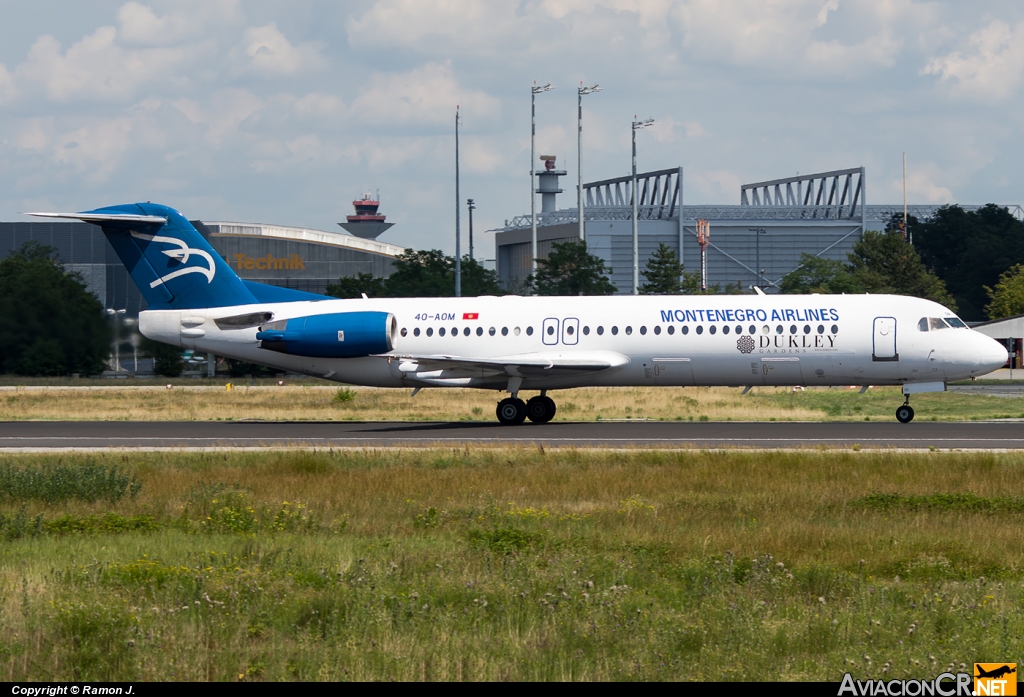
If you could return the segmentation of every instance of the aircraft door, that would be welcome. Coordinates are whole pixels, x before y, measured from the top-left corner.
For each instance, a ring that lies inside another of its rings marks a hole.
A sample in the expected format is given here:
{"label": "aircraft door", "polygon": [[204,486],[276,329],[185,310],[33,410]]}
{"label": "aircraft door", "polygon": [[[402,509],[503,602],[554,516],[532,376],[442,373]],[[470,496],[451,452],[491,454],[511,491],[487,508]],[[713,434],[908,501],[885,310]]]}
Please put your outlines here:
{"label": "aircraft door", "polygon": [[562,343],[566,345],[576,345],[578,342],[579,326],[579,320],[576,318],[566,318],[562,320]]}
{"label": "aircraft door", "polygon": [[899,361],[896,345],[896,319],[892,317],[875,317],[873,327],[873,348],[872,361]]}
{"label": "aircraft door", "polygon": [[542,328],[542,342],[546,345],[556,345],[559,340],[559,320],[554,318],[548,318],[543,321]]}

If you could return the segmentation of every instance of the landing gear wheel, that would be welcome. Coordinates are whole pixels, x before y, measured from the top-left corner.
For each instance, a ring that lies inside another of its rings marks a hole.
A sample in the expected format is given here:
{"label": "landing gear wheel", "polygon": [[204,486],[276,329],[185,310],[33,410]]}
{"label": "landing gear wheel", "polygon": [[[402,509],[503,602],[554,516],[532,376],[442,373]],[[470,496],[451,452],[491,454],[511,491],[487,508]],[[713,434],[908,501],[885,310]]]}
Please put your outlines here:
{"label": "landing gear wheel", "polygon": [[899,407],[896,411],[896,418],[901,423],[908,423],[913,420],[915,414],[913,408],[906,404]]}
{"label": "landing gear wheel", "polygon": [[526,404],[527,416],[533,423],[546,423],[553,419],[556,412],[556,406],[553,400],[545,395],[541,395],[531,398]]}
{"label": "landing gear wheel", "polygon": [[510,397],[502,400],[497,404],[496,414],[499,421],[502,425],[518,425],[523,423],[527,416],[527,408],[523,401],[517,398]]}

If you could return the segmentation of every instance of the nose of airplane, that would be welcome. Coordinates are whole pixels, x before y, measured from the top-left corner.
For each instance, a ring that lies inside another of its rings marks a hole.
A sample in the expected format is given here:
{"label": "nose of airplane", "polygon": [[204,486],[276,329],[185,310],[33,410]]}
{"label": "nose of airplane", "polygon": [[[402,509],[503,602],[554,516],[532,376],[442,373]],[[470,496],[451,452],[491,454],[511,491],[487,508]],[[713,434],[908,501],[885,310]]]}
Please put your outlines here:
{"label": "nose of airplane", "polygon": [[1005,347],[995,339],[979,334],[978,346],[975,359],[979,369],[974,373],[977,375],[983,375],[998,369],[1004,366],[1008,358],[1008,353]]}

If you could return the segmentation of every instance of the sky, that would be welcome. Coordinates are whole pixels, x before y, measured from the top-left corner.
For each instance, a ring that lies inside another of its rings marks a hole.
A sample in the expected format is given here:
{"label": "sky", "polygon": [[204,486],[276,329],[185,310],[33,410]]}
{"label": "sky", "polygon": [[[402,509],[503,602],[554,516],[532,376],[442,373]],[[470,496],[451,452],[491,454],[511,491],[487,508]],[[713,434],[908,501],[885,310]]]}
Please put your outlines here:
{"label": "sky", "polygon": [[630,173],[630,124],[634,117],[655,119],[656,125],[637,133],[639,171],[683,166],[686,203],[738,204],[741,183],[857,166],[867,167],[867,203],[902,201],[902,153],[907,152],[910,203],[1024,203],[1019,178],[1024,71],[1024,4],[1017,2],[922,2],[910,0],[367,0],[358,2],[194,0],[0,1],[0,220],[28,220],[21,213],[34,210],[76,211],[145,199],[170,205],[192,219],[246,221],[335,230],[360,193],[379,191],[391,228],[380,240],[418,248],[455,249],[455,110],[461,106],[461,214],[465,250],[466,198],[475,198],[474,228],[478,258],[493,258],[493,228],[529,210],[530,86],[551,83],[556,89],[537,97],[537,154],[557,154],[559,167],[569,171],[558,207],[573,207],[576,175],[576,88],[597,83],[604,91],[584,97],[584,179],[591,181]]}

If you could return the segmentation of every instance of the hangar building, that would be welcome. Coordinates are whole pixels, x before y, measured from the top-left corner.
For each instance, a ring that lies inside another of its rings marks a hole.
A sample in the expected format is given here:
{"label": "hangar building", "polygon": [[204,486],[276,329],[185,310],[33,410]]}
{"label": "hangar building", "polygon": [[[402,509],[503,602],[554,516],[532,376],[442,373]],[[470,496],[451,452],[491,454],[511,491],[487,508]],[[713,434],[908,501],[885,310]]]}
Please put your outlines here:
{"label": "hangar building", "polygon": [[[741,185],[739,205],[684,205],[683,167],[637,174],[638,261],[641,275],[649,257],[662,242],[679,253],[687,271],[700,271],[701,250],[697,234],[697,220],[709,220],[710,238],[706,248],[708,285],[739,283],[745,290],[757,284],[767,292],[776,292],[783,277],[800,265],[801,252],[843,261],[865,230],[882,230],[895,212],[902,215],[903,205],[866,205],[866,173],[864,167],[818,173]],[[583,184],[585,234],[589,250],[603,259],[612,270],[610,277],[622,294],[632,292],[632,222],[631,175]],[[531,271],[531,215],[520,215],[496,231],[496,262],[500,281],[511,289],[519,287]],[[547,180],[565,172],[537,171],[544,206],[537,216],[537,258],[546,258],[554,243],[579,239],[577,206],[558,210],[553,203],[559,184]],[[937,212],[939,206],[911,205],[907,213],[926,220]],[[1021,206],[1009,206],[1020,218]],[[961,206],[973,211],[980,206]]]}

